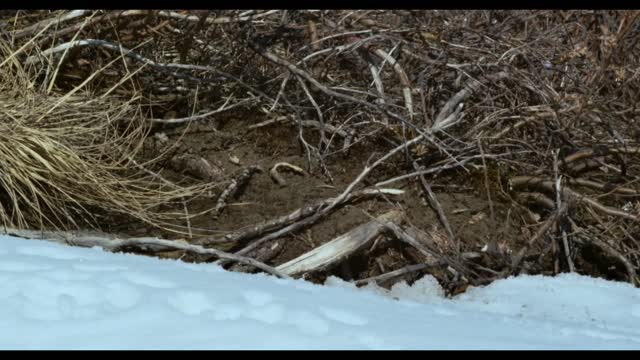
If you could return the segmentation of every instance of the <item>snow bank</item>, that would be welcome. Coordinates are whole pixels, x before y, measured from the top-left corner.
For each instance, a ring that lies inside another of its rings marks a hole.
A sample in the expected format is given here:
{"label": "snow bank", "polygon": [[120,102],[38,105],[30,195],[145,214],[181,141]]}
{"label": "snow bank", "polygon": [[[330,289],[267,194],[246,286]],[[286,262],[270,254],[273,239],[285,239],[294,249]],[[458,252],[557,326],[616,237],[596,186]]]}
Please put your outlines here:
{"label": "snow bank", "polygon": [[277,279],[271,276],[232,273],[210,264],[192,264],[124,254],[110,254],[97,249],[73,248],[51,243],[0,236],[0,349],[640,349],[640,291],[628,284],[612,282],[569,274],[556,277],[525,276],[496,282],[487,287],[471,289],[455,300],[444,299],[440,286],[429,276],[411,286],[399,283],[389,292],[374,286],[358,289],[338,279],[331,279],[325,287],[300,281]]}

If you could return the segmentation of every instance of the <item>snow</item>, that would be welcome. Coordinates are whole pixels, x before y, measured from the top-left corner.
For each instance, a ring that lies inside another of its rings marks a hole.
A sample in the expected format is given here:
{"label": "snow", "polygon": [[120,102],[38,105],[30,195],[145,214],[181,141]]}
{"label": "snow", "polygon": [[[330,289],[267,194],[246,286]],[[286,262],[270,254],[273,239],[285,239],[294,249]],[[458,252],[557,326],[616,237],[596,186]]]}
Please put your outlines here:
{"label": "snow", "polygon": [[76,248],[47,242],[0,236],[0,349],[640,349],[640,290],[630,285],[570,274],[555,277],[525,276],[498,281],[486,287],[471,289],[455,299],[445,299],[442,290],[433,277],[426,277],[412,285],[397,284],[389,291],[370,285],[359,289],[337,278],[330,278],[325,285],[315,285],[299,280],[285,280],[266,275],[253,275],[228,272],[212,264],[193,264],[125,254],[111,254],[98,249]]}

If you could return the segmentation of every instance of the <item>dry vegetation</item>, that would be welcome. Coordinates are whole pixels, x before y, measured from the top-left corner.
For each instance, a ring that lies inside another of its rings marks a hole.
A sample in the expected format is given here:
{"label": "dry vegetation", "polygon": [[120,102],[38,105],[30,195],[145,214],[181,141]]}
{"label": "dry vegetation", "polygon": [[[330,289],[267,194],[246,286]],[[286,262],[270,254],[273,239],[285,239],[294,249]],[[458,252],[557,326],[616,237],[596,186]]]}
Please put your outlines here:
{"label": "dry vegetation", "polygon": [[[125,249],[202,261],[216,261],[238,272],[259,269],[281,276],[302,276],[316,282],[333,273],[362,284],[373,280],[385,285],[431,273],[452,292],[521,272],[551,274],[569,270],[639,284],[640,254],[640,184],[640,134],[638,96],[640,89],[640,11],[176,11],[78,11],[4,12],[0,17],[2,57],[0,64],[0,209],[4,225],[16,234],[23,230],[119,230],[119,238],[66,232],[47,236],[78,245],[101,245],[112,251]],[[132,220],[144,233],[117,224]]]}

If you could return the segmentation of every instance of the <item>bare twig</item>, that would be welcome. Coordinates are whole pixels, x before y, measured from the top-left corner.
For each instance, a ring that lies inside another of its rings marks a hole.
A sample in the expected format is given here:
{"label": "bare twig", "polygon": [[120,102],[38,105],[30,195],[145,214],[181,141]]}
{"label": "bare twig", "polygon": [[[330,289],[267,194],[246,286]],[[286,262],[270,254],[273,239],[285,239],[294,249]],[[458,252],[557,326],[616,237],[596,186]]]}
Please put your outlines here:
{"label": "bare twig", "polygon": [[400,269],[389,272],[379,275],[355,281],[354,284],[357,286],[362,286],[372,282],[377,283],[382,283],[389,280],[396,278],[400,276],[412,273],[425,269],[439,266],[444,265],[444,261],[440,263],[430,264],[419,264],[409,265]]}
{"label": "bare twig", "polygon": [[[560,209],[562,204],[562,190],[561,186],[562,182],[562,177],[558,173],[558,158],[559,150],[555,150],[553,153],[553,166],[555,182],[556,198],[556,209]],[[570,272],[575,272],[575,268],[571,256],[571,252],[569,246],[567,234],[565,229],[562,226],[560,230],[562,237],[566,260],[570,270]]]}
{"label": "bare twig", "polygon": [[239,189],[243,187],[249,180],[254,173],[263,171],[260,167],[256,165],[252,165],[243,170],[241,174],[234,178],[221,194],[218,199],[214,210],[212,215],[215,219],[220,215],[226,206],[228,198],[235,196]]}
{"label": "bare twig", "polygon": [[149,65],[159,69],[172,69],[195,70],[211,72],[222,77],[236,81],[239,84],[260,96],[271,101],[274,99],[252,86],[247,84],[237,77],[212,67],[208,66],[179,64],[171,63],[159,63],[135,53],[131,50],[126,48],[121,45],[102,40],[92,39],[79,40],[71,41],[46,50],[37,56],[31,56],[26,59],[26,65],[35,64],[40,62],[47,56],[73,48],[78,47],[103,47],[115,51],[120,54]]}
{"label": "bare twig", "polygon": [[516,270],[525,255],[527,250],[537,241],[544,236],[551,227],[558,222],[561,217],[565,214],[568,208],[566,203],[563,203],[560,208],[555,211],[552,216],[547,219],[544,223],[529,240],[527,243],[513,258],[511,266],[511,269]]}
{"label": "bare twig", "polygon": [[[220,238],[210,238],[198,240],[198,243],[202,245],[210,245],[224,243],[241,243],[269,232],[275,231],[291,224],[295,223],[316,213],[320,209],[334,201],[334,197],[317,202],[316,204],[303,207],[283,216],[253,226],[246,231],[230,234]],[[347,203],[380,196],[395,196],[403,194],[405,191],[394,189],[386,189],[366,189],[354,192],[344,199],[342,203]],[[259,244],[250,249],[256,248]]]}
{"label": "bare twig", "polygon": [[618,259],[625,267],[627,271],[629,277],[629,281],[636,286],[640,286],[640,281],[638,278],[637,273],[633,264],[629,260],[629,259],[609,244],[604,241],[600,240],[597,236],[592,235],[589,231],[579,226],[570,218],[568,218],[576,232],[582,235],[580,238],[585,241],[594,245],[599,248],[606,253],[614,258]]}
{"label": "bare twig", "polygon": [[63,15],[50,18],[43,20],[23,29],[17,30],[13,33],[13,37],[16,39],[31,35],[45,28],[55,25],[84,16],[92,12],[92,10],[74,10],[68,12]]}
{"label": "bare twig", "polygon": [[217,109],[206,113],[191,116],[183,118],[163,119],[153,119],[149,120],[153,123],[170,124],[181,124],[198,120],[207,120],[210,116],[227,111],[242,105],[246,105],[251,104],[256,102],[256,98],[249,98],[237,102],[232,105],[228,106],[226,102]]}
{"label": "bare twig", "polygon": [[[477,91],[482,85],[480,81],[473,79],[462,89],[458,92],[444,105],[433,124],[432,129],[443,129],[451,125],[455,118],[449,118],[449,116],[455,112],[459,108],[459,104],[462,102],[473,93]],[[509,75],[503,71],[490,77],[494,81],[507,77]]]}
{"label": "bare twig", "polygon": [[495,216],[493,202],[491,196],[491,190],[489,184],[489,178],[487,166],[485,159],[485,156],[480,138],[477,141],[482,161],[484,178],[485,188],[487,194],[487,198],[489,205],[490,213],[490,217],[493,222],[495,220]]}
{"label": "bare twig", "polygon": [[[583,202],[591,206],[596,210],[602,213],[613,216],[619,217],[637,222],[639,223],[640,219],[638,216],[607,206],[603,205],[587,196],[576,192],[567,187],[563,187],[562,193],[570,198],[580,202]],[[529,176],[519,176],[511,179],[510,182],[513,188],[523,187],[528,186],[543,189],[553,193],[554,189],[554,182],[540,178]]]}
{"label": "bare twig", "polygon": [[[420,182],[421,186],[426,198],[430,205],[436,212],[439,220],[444,227],[451,241],[456,241],[456,237],[450,224],[445,213],[440,204],[435,194],[432,190],[431,187],[424,177],[423,175],[419,175]],[[414,160],[413,164],[414,170],[418,170],[418,165]],[[458,245],[458,252],[460,250]]]}

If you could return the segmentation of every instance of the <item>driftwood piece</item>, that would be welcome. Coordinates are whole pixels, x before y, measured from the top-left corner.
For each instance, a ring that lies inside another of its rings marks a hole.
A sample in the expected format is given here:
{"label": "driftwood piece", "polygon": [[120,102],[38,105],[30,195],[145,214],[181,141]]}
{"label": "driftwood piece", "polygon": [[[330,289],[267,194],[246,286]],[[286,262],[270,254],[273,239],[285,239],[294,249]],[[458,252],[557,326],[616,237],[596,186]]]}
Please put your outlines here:
{"label": "driftwood piece", "polygon": [[308,272],[325,270],[340,263],[353,254],[363,249],[378,236],[382,234],[386,228],[388,223],[397,223],[401,221],[402,215],[401,211],[393,210],[369,222],[359,226],[327,243],[288,262],[277,267],[277,270],[288,275],[299,275]]}

